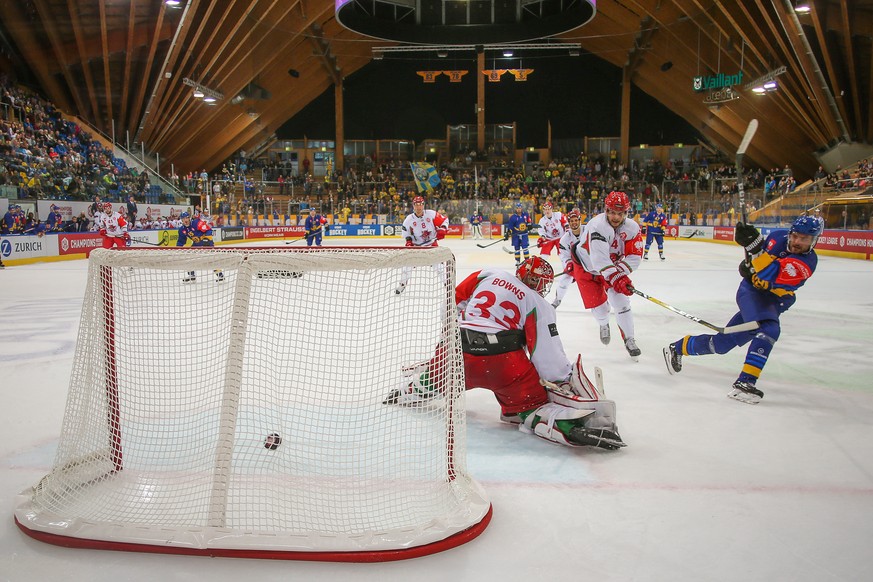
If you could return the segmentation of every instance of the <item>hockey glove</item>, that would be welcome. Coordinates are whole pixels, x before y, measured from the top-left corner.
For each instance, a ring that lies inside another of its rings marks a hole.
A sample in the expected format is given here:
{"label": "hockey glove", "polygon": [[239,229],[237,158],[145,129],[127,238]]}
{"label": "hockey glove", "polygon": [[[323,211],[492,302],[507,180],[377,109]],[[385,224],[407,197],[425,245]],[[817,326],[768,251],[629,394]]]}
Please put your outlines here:
{"label": "hockey glove", "polygon": [[99,231],[99,235],[102,236],[107,236],[107,231],[104,229],[100,229]]}
{"label": "hockey glove", "polygon": [[131,237],[128,233],[124,233],[123,238],[125,242],[125,245],[129,247],[132,246],[132,241]]}
{"label": "hockey glove", "polygon": [[537,247],[542,247],[544,243],[543,237],[542,239],[541,237],[537,239]]}
{"label": "hockey glove", "polygon": [[568,261],[564,268],[564,272],[566,275],[573,276],[574,272],[574,264],[572,261]]}
{"label": "hockey glove", "polygon": [[736,226],[734,238],[736,243],[742,246],[745,250],[751,254],[756,254],[760,252],[763,247],[764,240],[757,228],[752,225],[739,222]]}
{"label": "hockey glove", "polygon": [[743,260],[739,265],[739,272],[742,277],[751,284],[753,282],[752,277],[753,279],[754,271],[752,266],[749,261]]}
{"label": "hockey glove", "polygon": [[625,275],[621,275],[611,280],[611,287],[617,292],[629,296],[633,294],[633,288],[632,283],[630,278]]}
{"label": "hockey glove", "polygon": [[408,238],[407,237],[405,246],[409,247],[413,247],[414,246],[413,242],[411,238]]}
{"label": "hockey glove", "polygon": [[508,230],[504,235],[503,240],[506,241],[508,240],[510,236],[510,232]]}
{"label": "hockey glove", "polygon": [[442,228],[438,228],[436,231],[436,240],[440,240],[444,239],[446,235],[447,229]]}

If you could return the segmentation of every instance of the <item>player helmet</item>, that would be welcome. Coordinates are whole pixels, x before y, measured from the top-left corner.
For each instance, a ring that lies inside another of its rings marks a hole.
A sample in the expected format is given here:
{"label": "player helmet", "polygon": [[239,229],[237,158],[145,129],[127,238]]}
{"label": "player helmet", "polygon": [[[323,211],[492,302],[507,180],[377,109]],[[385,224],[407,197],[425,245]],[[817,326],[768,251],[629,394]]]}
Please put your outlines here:
{"label": "player helmet", "polygon": [[568,220],[572,218],[576,219],[581,220],[581,214],[579,210],[575,208],[573,208],[568,212],[567,216]]}
{"label": "player helmet", "polygon": [[51,204],[50,208],[51,210],[56,212],[60,210],[60,208],[55,204]]}
{"label": "player helmet", "polygon": [[607,196],[604,203],[607,209],[620,212],[624,212],[629,210],[630,206],[629,200],[627,194],[621,191],[611,191]]}
{"label": "player helmet", "polygon": [[542,205],[542,210],[544,211],[548,210],[552,210],[553,208],[552,204],[548,202],[547,202]]}
{"label": "player helmet", "polygon": [[425,201],[423,197],[421,196],[417,196],[413,198],[413,204],[425,204]]}
{"label": "player helmet", "polygon": [[191,217],[190,213],[186,212],[182,212],[180,216],[180,219],[189,218]]}
{"label": "player helmet", "polygon": [[524,284],[534,290],[542,296],[545,296],[549,291],[552,285],[554,278],[554,272],[552,266],[546,261],[538,256],[534,256],[527,259],[517,268],[516,275]]}
{"label": "player helmet", "polygon": [[103,211],[108,214],[112,212],[112,204],[109,202],[103,202],[101,206]]}
{"label": "player helmet", "polygon": [[789,230],[789,233],[795,233],[812,236],[812,241],[809,250],[812,250],[816,243],[819,236],[822,232],[822,227],[821,223],[817,218],[806,216],[799,216],[793,223]]}

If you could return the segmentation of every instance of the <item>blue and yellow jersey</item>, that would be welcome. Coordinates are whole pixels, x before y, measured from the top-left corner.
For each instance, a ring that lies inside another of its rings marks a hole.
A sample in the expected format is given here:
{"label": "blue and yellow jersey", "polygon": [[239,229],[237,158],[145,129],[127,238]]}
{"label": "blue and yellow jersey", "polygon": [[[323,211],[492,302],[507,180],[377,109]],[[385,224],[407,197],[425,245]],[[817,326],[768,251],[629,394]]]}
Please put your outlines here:
{"label": "blue and yellow jersey", "polygon": [[214,246],[213,235],[213,230],[210,224],[206,221],[199,218],[193,218],[189,226],[182,225],[178,230],[178,235],[177,246],[185,246],[188,240],[191,240],[193,246]]}
{"label": "blue and yellow jersey", "polygon": [[779,298],[783,305],[783,311],[792,305],[796,299],[795,291],[802,286],[812,275],[817,265],[817,256],[813,249],[803,254],[796,254],[788,251],[788,230],[775,230],[770,233],[765,242],[764,251],[751,261],[755,272],[750,281],[744,280],[743,284],[752,286],[759,291],[770,293]]}

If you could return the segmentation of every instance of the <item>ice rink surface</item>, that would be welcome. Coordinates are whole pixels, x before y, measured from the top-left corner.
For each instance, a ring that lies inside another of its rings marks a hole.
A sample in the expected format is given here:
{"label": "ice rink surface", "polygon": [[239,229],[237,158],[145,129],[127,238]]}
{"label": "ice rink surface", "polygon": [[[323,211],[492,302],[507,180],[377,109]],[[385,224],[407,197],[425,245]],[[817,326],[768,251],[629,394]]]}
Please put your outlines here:
{"label": "ice rink surface", "polygon": [[[85,260],[12,267],[0,272],[2,408],[0,412],[0,580],[174,581],[307,580],[417,581],[495,580],[700,581],[873,581],[870,541],[873,537],[873,262],[820,256],[818,270],[782,319],[782,333],[758,385],[766,395],[756,407],[725,398],[742,365],[744,349],[726,355],[687,358],[681,375],[668,376],[660,351],[663,346],[685,335],[707,332],[705,328],[639,297],[633,297],[637,341],[644,354],[636,364],[628,358],[613,322],[613,342],[603,347],[593,318],[583,309],[577,290],[572,287],[558,310],[559,331],[569,357],[581,352],[587,373],[602,367],[607,396],[617,401],[619,427],[628,447],[616,452],[555,446],[498,421],[498,407],[490,391],[468,392],[468,467],[491,497],[495,517],[481,537],[449,552],[412,560],[378,564],[350,564],[222,559],[68,549],[36,542],[20,532],[11,519],[16,495],[49,472],[60,431],[86,276]],[[737,246],[668,239],[663,263],[654,253],[631,278],[640,290],[719,326],[734,314],[740,250]],[[513,269],[513,258],[498,244],[482,250],[472,240],[446,240],[457,256],[459,280],[481,267]]]}

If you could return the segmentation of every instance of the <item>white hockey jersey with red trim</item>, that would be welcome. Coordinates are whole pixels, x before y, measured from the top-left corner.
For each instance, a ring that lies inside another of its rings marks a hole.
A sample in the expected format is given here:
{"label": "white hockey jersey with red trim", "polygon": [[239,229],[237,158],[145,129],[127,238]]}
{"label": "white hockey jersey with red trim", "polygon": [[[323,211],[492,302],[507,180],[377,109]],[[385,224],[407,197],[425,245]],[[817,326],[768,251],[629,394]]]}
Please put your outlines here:
{"label": "white hockey jersey with red trim", "polygon": [[643,242],[641,237],[639,224],[630,219],[625,219],[618,228],[614,228],[608,221],[605,213],[596,216],[586,224],[580,237],[580,244],[576,245],[576,255],[586,271],[611,279],[616,269],[621,270],[626,276],[639,267],[643,252]]}
{"label": "white hockey jersey with red trim", "polygon": [[553,211],[551,218],[543,215],[539,221],[539,235],[546,240],[555,240],[560,239],[563,234],[567,231],[567,220],[561,212]]}
{"label": "white hockey jersey with red trim", "polygon": [[105,230],[108,236],[119,237],[123,236],[127,231],[127,220],[117,211],[109,215],[103,213],[103,220],[100,228]]}
{"label": "white hockey jersey with red trim", "polygon": [[523,330],[530,359],[542,378],[552,381],[558,381],[567,378],[571,371],[571,364],[567,358],[557,328],[555,310],[548,302],[514,275],[500,269],[487,269],[473,273],[457,286],[455,299],[460,311],[460,327],[486,333],[495,333],[508,330]]}
{"label": "white hockey jersey with red trim", "polygon": [[404,221],[402,225],[402,235],[404,239],[411,238],[414,245],[423,247],[436,246],[437,241],[436,232],[437,228],[448,228],[448,219],[432,210],[425,209],[421,218],[414,213],[409,214]]}

